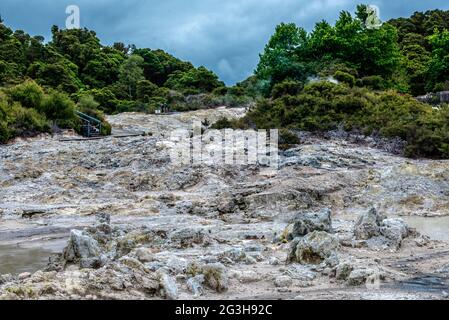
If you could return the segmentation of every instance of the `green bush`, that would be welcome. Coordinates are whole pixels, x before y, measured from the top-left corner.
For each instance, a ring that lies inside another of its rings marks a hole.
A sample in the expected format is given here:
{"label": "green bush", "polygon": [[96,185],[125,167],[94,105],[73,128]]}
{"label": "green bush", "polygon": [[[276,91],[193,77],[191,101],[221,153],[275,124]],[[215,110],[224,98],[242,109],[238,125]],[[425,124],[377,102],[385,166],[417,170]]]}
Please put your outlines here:
{"label": "green bush", "polygon": [[93,110],[98,108],[99,104],[94,98],[92,95],[85,95],[81,96],[78,102],[78,107],[80,110],[84,110],[91,109]]}
{"label": "green bush", "polygon": [[367,76],[362,78],[360,84],[365,87],[370,88],[374,90],[384,90],[385,88],[385,83],[384,79],[380,76],[375,75],[373,76]]}
{"label": "green bush", "polygon": [[275,84],[272,90],[271,95],[274,99],[279,98],[285,95],[293,95],[291,96],[297,95],[301,92],[304,86],[303,83],[297,81],[291,80],[283,80],[285,81]]}
{"label": "green bush", "polygon": [[7,124],[7,113],[5,105],[6,105],[5,101],[3,99],[3,102],[0,96],[0,143],[6,143],[10,138],[11,134]]}
{"label": "green bush", "polygon": [[356,78],[352,75],[346,72],[340,71],[336,71],[334,75],[334,78],[339,81],[347,84],[352,87],[354,86],[356,82]]}
{"label": "green bush", "polygon": [[84,95],[89,95],[93,97],[95,101],[99,104],[98,109],[106,113],[111,114],[115,113],[118,105],[118,101],[114,93],[108,88],[103,88],[99,89],[94,89],[82,92],[78,96],[78,100]]}
{"label": "green bush", "polygon": [[8,122],[8,127],[10,131],[10,139],[14,136],[25,136],[29,137],[41,132],[49,132],[50,128],[49,124],[45,117],[36,110],[35,109],[27,108],[22,107],[19,103],[15,103],[9,107]]}
{"label": "green bush", "polygon": [[446,91],[449,90],[449,81],[444,81],[446,82],[442,82],[435,84],[435,85],[433,89],[434,92]]}
{"label": "green bush", "polygon": [[245,88],[237,85],[230,88],[229,89],[227,93],[231,95],[238,96],[240,97],[245,95]]}
{"label": "green bush", "polygon": [[232,121],[231,121],[225,117],[221,117],[213,124],[212,124],[210,128],[212,129],[219,130],[225,129],[234,128],[234,125]]}
{"label": "green bush", "polygon": [[65,94],[61,92],[53,91],[49,95],[44,98],[40,111],[50,120],[53,120],[53,122],[62,128],[73,128],[76,121],[77,123],[74,112],[75,108],[74,102]]}
{"label": "green bush", "polygon": [[228,93],[228,88],[224,86],[219,86],[221,87],[215,88],[212,92],[212,94],[219,96],[220,96],[224,95]]}
{"label": "green bush", "polygon": [[[339,84],[333,84],[329,82],[318,82],[306,85],[304,89],[299,95],[293,96],[287,95],[271,100],[266,99],[259,101],[256,108],[250,112],[242,119],[237,122],[240,124],[245,123],[261,129],[278,128],[291,128],[310,131],[324,131],[337,129],[341,126],[345,129],[388,138],[400,138],[407,142],[405,152],[407,156],[416,157],[445,158],[449,157],[449,106],[444,106],[436,110],[429,105],[417,101],[411,96],[399,94],[393,90],[382,92],[373,92],[366,88],[350,87]],[[223,123],[228,126],[236,126],[235,123]]]}
{"label": "green bush", "polygon": [[285,150],[289,148],[293,145],[296,145],[300,143],[300,139],[299,138],[295,133],[290,130],[283,128],[279,130],[279,147],[281,150]]}
{"label": "green bush", "polygon": [[34,108],[39,109],[41,105],[44,96],[44,92],[42,88],[38,84],[31,80],[30,80],[18,85],[13,87],[9,90],[9,94],[13,101],[20,102],[23,107],[30,108]]}
{"label": "green bush", "polygon": [[11,133],[8,129],[7,123],[0,121],[0,144],[4,144],[5,143],[11,139]]}
{"label": "green bush", "polygon": [[214,89],[219,88],[224,86],[224,83],[218,79],[218,77],[212,72],[203,67],[196,68],[198,69],[193,68],[185,72],[180,71],[176,71],[169,76],[167,81],[164,86],[174,90],[180,91],[186,94],[195,94],[212,92]]}

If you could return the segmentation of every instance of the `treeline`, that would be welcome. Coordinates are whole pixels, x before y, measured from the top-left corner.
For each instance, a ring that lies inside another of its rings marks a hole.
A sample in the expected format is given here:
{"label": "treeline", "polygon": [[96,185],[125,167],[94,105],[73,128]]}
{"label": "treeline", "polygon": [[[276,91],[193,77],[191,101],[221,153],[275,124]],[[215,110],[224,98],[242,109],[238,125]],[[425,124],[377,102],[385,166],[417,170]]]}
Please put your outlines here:
{"label": "treeline", "polygon": [[[120,43],[109,46],[102,45],[95,32],[85,29],[61,30],[57,26],[52,27],[52,39],[46,44],[42,36],[31,36],[20,30],[14,31],[7,27],[0,17],[0,141],[4,142],[18,135],[31,135],[38,132],[48,131],[53,127],[79,129],[79,124],[72,113],[75,107],[104,119],[102,113],[110,114],[129,111],[152,112],[163,105],[169,105],[171,110],[180,111],[223,105],[234,106],[251,102],[241,91],[226,87],[213,72],[203,67],[196,68],[191,63],[180,60],[162,50],[142,49]],[[60,99],[60,115],[49,115],[46,107],[51,99]],[[12,92],[19,92],[23,95],[32,95],[26,98],[19,98]],[[24,103],[24,99],[32,103]]]}
{"label": "treeline", "polygon": [[279,25],[260,56],[260,61],[253,77],[240,84],[248,93],[257,92],[263,97],[246,117],[233,124],[222,120],[216,127],[230,125],[235,127],[286,128],[313,131],[334,130],[340,128],[354,132],[383,137],[400,137],[407,142],[405,155],[417,157],[449,158],[449,107],[445,105],[436,108],[416,101],[413,96],[432,91],[449,90],[449,12],[437,10],[424,13],[415,13],[412,17],[393,20],[373,28],[368,24],[369,6],[359,5],[354,16],[344,10],[334,25],[320,21],[310,33],[292,23]]}
{"label": "treeline", "polygon": [[[437,10],[414,14],[409,18],[400,18],[372,27],[369,6],[359,5],[355,13],[342,12],[334,25],[321,20],[310,33],[295,24],[280,24],[266,46],[253,76],[231,88],[226,87],[212,71],[178,59],[161,50],[141,49],[120,43],[109,46],[102,45],[94,32],[84,29],[63,31],[53,26],[51,42],[45,43],[43,37],[33,37],[19,30],[13,31],[0,22],[0,87],[0,141],[4,142],[18,135],[30,135],[55,128],[79,128],[79,124],[73,114],[75,108],[103,119],[103,114],[131,111],[152,112],[166,103],[172,110],[182,111],[221,105],[234,106],[252,106],[247,116],[234,123],[222,120],[214,127],[265,128],[277,128],[319,131],[341,129],[381,137],[399,137],[407,142],[405,154],[416,157],[449,158],[449,106],[431,106],[417,101],[414,96],[436,91],[449,90],[449,11]],[[283,138],[287,143],[295,137],[283,130]],[[110,127],[105,126],[104,135],[110,131]]]}

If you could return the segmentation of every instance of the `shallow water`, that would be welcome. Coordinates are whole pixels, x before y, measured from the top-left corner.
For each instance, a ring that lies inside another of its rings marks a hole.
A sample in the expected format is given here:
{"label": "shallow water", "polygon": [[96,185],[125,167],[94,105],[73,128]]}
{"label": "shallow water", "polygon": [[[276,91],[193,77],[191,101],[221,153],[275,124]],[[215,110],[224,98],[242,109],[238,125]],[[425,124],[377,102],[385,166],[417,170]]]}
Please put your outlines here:
{"label": "shallow water", "polygon": [[52,240],[44,245],[43,243],[14,244],[6,245],[0,245],[0,274],[19,274],[25,272],[33,273],[46,267],[49,257],[54,253],[60,252],[66,243],[66,241],[58,240]]}
{"label": "shallow water", "polygon": [[420,233],[429,237],[433,240],[445,241],[449,241],[449,216],[439,217],[425,217],[412,216],[408,217],[403,217],[409,226],[416,229]]}
{"label": "shallow water", "polygon": [[434,275],[423,275],[418,277],[394,283],[385,285],[384,288],[392,288],[405,291],[412,292],[425,292],[442,293],[442,291],[449,291],[449,279],[441,277]]}

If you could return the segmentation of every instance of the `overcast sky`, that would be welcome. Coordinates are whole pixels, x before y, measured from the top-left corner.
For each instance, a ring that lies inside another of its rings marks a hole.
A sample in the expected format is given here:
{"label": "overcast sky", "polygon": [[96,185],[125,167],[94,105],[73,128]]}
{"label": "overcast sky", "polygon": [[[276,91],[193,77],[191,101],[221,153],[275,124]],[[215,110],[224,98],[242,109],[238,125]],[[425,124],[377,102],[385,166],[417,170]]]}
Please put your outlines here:
{"label": "overcast sky", "polygon": [[[310,31],[316,22],[323,19],[333,23],[342,9],[353,12],[357,4],[364,1],[339,0],[113,0],[0,0],[0,12],[6,23],[14,29],[22,29],[33,35],[42,35],[49,39],[51,25],[57,25],[63,28],[67,17],[64,9],[69,5],[79,5],[81,12],[81,26],[95,30],[103,44],[111,44],[118,41],[134,44],[139,47],[160,48],[182,59],[190,61],[197,66],[203,65],[215,71],[228,85],[243,80],[252,73],[258,61],[258,56],[274,30],[275,26],[281,22],[294,22]],[[408,16],[414,12],[432,9],[449,9],[449,1],[435,0],[373,0],[369,3],[379,6],[382,20],[402,16]]]}

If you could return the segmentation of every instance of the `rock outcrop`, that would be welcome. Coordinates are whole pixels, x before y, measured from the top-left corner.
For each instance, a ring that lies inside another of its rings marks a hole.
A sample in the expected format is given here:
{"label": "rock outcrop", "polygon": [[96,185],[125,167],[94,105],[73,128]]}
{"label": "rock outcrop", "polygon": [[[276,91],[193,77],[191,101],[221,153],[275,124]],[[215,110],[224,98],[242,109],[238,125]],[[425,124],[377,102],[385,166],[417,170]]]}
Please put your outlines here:
{"label": "rock outcrop", "polygon": [[371,208],[369,211],[361,215],[356,222],[354,228],[354,235],[356,240],[367,240],[369,244],[376,246],[383,246],[398,248],[401,244],[403,239],[409,235],[409,229],[406,223],[401,218],[388,218],[378,213],[377,209]]}
{"label": "rock outcrop", "polygon": [[[301,144],[279,154],[279,167],[276,171],[259,162],[247,165],[174,163],[170,157],[176,147],[176,141],[169,136],[177,129],[192,130],[192,120],[213,122],[221,117],[241,117],[246,110],[219,108],[162,116],[134,113],[125,113],[108,117],[114,132],[139,131],[148,134],[125,138],[109,137],[93,141],[62,142],[57,135],[19,141],[0,148],[0,273],[13,275],[0,275],[0,299],[191,299],[197,297],[204,299],[293,298],[298,295],[307,299],[353,299],[379,297],[428,298],[436,293],[402,293],[382,286],[382,292],[371,292],[363,285],[380,277],[381,281],[402,279],[402,274],[411,279],[418,272],[426,274],[449,263],[440,255],[448,246],[411,231],[398,215],[440,216],[449,214],[449,162],[406,159],[397,155],[400,143],[343,132],[332,132],[322,135],[299,132]],[[205,140],[206,147],[216,151],[209,140]],[[21,247],[9,245],[20,241]],[[347,285],[355,286],[348,292]]]}
{"label": "rock outcrop", "polygon": [[294,239],[291,247],[290,260],[304,264],[318,264],[322,262],[327,258],[340,247],[338,237],[323,231],[315,231],[308,234],[302,238],[296,238]]}
{"label": "rock outcrop", "polygon": [[293,227],[290,237],[292,239],[298,237],[304,236],[314,231],[324,231],[330,233],[332,232],[331,209],[323,209],[318,212],[304,212],[300,213],[295,217],[295,221]]}

